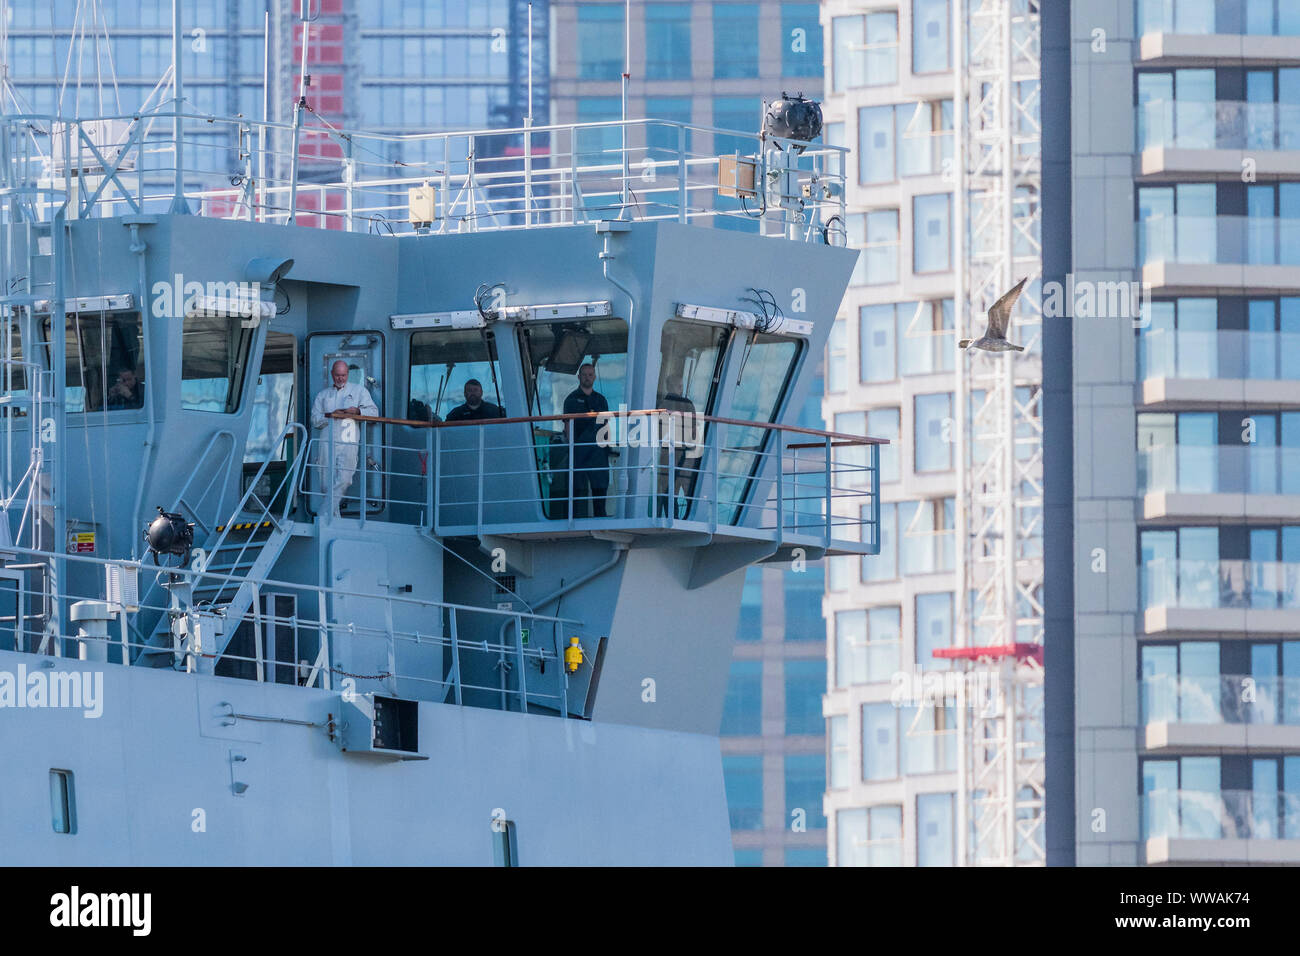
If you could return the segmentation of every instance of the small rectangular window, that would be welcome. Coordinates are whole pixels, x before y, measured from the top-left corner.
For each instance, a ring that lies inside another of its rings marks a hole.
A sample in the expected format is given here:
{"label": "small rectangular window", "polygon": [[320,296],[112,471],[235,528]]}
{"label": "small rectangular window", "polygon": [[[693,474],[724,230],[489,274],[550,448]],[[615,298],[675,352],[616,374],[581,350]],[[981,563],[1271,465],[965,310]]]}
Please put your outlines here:
{"label": "small rectangular window", "polygon": [[516,826],[513,821],[493,819],[493,826],[494,865],[501,867],[518,867]]}
{"label": "small rectangular window", "polygon": [[[81,312],[68,315],[65,336],[66,362],[65,367],[66,381],[65,392],[66,412],[73,413],[129,410],[143,408],[145,372],[143,358],[141,317],[138,313]],[[50,319],[46,317],[43,325],[46,341],[50,341],[51,328]]]}
{"label": "small rectangular window", "polygon": [[52,825],[54,832],[59,833],[72,834],[76,833],[75,816],[75,794],[73,784],[73,772],[66,770],[50,769],[50,786]]}
{"label": "small rectangular window", "polygon": [[249,348],[254,330],[247,327],[246,321],[234,316],[191,315],[185,318],[182,333],[181,404],[184,409],[232,414],[238,410],[246,368]]}

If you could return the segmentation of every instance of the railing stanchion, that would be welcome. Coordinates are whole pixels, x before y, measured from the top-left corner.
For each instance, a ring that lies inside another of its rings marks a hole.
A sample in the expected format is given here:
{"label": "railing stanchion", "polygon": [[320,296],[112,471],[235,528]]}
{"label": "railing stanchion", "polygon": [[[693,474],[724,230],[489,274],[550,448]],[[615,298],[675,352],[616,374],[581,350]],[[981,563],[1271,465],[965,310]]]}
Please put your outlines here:
{"label": "railing stanchion", "polygon": [[569,716],[568,691],[569,675],[564,663],[564,659],[562,647],[563,635],[558,625],[553,623],[552,627],[553,645],[556,656],[556,665],[558,669],[561,709],[561,717],[566,720]]}
{"label": "railing stanchion", "polygon": [[[784,439],[778,431],[775,442],[778,461],[776,488],[776,526],[777,546],[781,545],[784,539],[785,517],[784,509],[785,505],[784,495],[785,457]],[[796,484],[796,492],[792,511],[795,521],[795,531],[798,531],[797,477],[798,469],[794,466],[793,471]],[[797,462],[797,458],[793,455],[791,459],[793,465]]]}
{"label": "railing stanchion", "polygon": [[357,422],[360,434],[359,438],[357,469],[356,473],[360,488],[359,518],[360,526],[364,528],[368,506],[367,495],[369,454],[367,429],[365,422]]}
{"label": "railing stanchion", "polygon": [[449,608],[449,617],[452,658],[452,669],[453,685],[456,704],[462,706],[462,688],[456,608]]}
{"label": "railing stanchion", "polygon": [[688,222],[687,158],[686,141],[686,129],[684,125],[678,125],[677,131],[678,165],[678,221],[683,224]]}
{"label": "railing stanchion", "polygon": [[485,474],[484,470],[485,462],[485,429],[479,426],[476,430],[478,434],[478,464],[477,487],[477,519],[476,523],[477,533],[481,535],[483,530],[484,514],[484,494]]}
{"label": "railing stanchion", "polygon": [[574,491],[574,430],[575,432],[574,420],[566,419],[565,424],[567,448],[567,521],[570,528],[574,527],[574,506],[575,502]]}
{"label": "railing stanchion", "polygon": [[832,536],[832,527],[833,523],[832,508],[832,450],[833,446],[831,436],[826,436],[824,447],[825,463],[824,467],[825,483],[825,497],[824,501],[825,515],[825,546],[829,548]]}
{"label": "railing stanchion", "polygon": [[431,529],[436,528],[436,510],[438,506],[438,493],[434,470],[437,429],[429,428],[427,432],[426,441],[425,479],[426,483],[426,500],[428,511],[428,522]]}
{"label": "railing stanchion", "polygon": [[523,637],[522,618],[519,614],[514,617],[515,631],[515,640],[518,663],[518,690],[520,697],[520,712],[527,714],[527,685],[525,661],[523,645]]}

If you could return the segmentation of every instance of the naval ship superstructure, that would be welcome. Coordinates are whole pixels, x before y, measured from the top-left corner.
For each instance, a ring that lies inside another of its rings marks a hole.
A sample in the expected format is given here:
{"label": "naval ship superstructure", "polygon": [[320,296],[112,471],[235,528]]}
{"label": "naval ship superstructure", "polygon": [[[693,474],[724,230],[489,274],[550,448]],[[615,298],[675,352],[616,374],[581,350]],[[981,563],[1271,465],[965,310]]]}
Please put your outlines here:
{"label": "naval ship superstructure", "polygon": [[[794,427],[858,253],[838,246],[843,234],[843,149],[652,120],[408,137],[430,159],[398,168],[382,159],[396,138],[163,112],[91,119],[3,115],[2,127],[0,468],[0,857],[10,864],[731,864],[732,856],[718,735],[744,568],[758,561],[805,561],[878,550],[877,442]],[[586,364],[611,411],[599,418],[608,488],[584,477],[583,414],[564,410]],[[312,405],[340,360],[378,411],[313,420]],[[504,417],[447,421],[473,378]],[[346,420],[357,430],[355,474],[335,492]],[[489,136],[523,145],[484,160]],[[307,140],[317,143],[310,169],[298,167]]]}

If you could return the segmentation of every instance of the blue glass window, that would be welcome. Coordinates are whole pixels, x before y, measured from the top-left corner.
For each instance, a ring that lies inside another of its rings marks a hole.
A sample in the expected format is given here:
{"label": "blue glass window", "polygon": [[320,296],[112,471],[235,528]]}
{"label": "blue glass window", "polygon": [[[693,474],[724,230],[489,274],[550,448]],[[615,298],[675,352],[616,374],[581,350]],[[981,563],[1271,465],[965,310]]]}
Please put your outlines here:
{"label": "blue glass window", "polygon": [[850,766],[849,761],[847,716],[839,715],[828,718],[829,789],[837,789],[847,787],[850,782]]}
{"label": "blue glass window", "polygon": [[791,847],[785,850],[785,867],[825,867],[829,864],[827,850],[823,847],[806,848],[802,847],[796,848]]}
{"label": "blue glass window", "polygon": [[727,155],[739,152],[742,156],[754,153],[758,149],[757,135],[761,120],[761,100],[756,97],[724,96],[713,99],[713,126],[719,129],[735,131],[752,134],[745,136],[731,136],[723,134],[715,134],[714,151],[719,155]]}
{"label": "blue glass window", "polygon": [[788,659],[784,662],[786,703],[785,734],[809,734],[822,735],[825,731],[822,713],[822,697],[826,690],[826,665],[824,660],[794,660]]}
{"label": "blue glass window", "polygon": [[690,79],[692,70],[691,51],[690,3],[647,3],[645,9],[646,60],[646,78],[651,79]]}
{"label": "blue glass window", "polygon": [[582,80],[618,80],[622,73],[624,50],[624,7],[622,3],[593,4],[585,3],[577,6],[577,61],[578,78]]}
{"label": "blue glass window", "polygon": [[867,383],[891,381],[897,378],[896,347],[896,317],[894,304],[870,305],[860,307],[860,364],[862,381]]}
{"label": "blue glass window", "polygon": [[950,235],[951,195],[947,193],[914,196],[913,204],[913,271],[918,274],[948,271],[950,267],[951,243]]}
{"label": "blue glass window", "polygon": [[720,733],[724,736],[757,735],[761,733],[761,661],[732,661],[729,680],[724,703],[724,709]]}
{"label": "blue glass window", "polygon": [[758,566],[747,568],[742,594],[737,640],[747,642],[759,642],[762,636],[762,568]]}
{"label": "blue glass window", "polygon": [[824,792],[826,788],[825,763],[823,754],[791,755],[785,756],[785,822],[788,827],[793,821],[793,812],[801,808],[805,813],[805,825],[809,830],[826,828],[827,822],[822,810]]}
{"label": "blue glass window", "polygon": [[762,850],[758,849],[734,849],[734,861],[736,867],[762,867]]}
{"label": "blue glass window", "polygon": [[788,570],[784,575],[785,640],[795,642],[824,641],[826,636],[822,610],[822,598],[825,588],[825,567],[820,563],[807,565],[803,571]]}
{"label": "blue glass window", "polygon": [[919,669],[947,669],[951,662],[933,657],[934,650],[953,646],[953,594],[948,592],[916,594],[915,603],[915,629],[916,662]]}
{"label": "blue glass window", "polygon": [[919,74],[943,71],[950,68],[949,15],[948,0],[913,0],[912,23],[913,28],[912,45],[912,73]]}
{"label": "blue glass window", "polygon": [[865,283],[871,285],[896,283],[898,279],[899,216],[897,208],[866,212],[865,233],[865,246],[861,255],[865,262]]}
{"label": "blue glass window", "polygon": [[730,820],[731,830],[753,830],[762,828],[762,758],[758,756],[723,756],[724,779]]}
{"label": "blue glass window", "polygon": [[[590,165],[618,163],[622,141],[621,132],[617,124],[593,130],[582,130],[575,135],[575,147],[578,165]],[[577,100],[576,109],[578,123],[612,121],[619,120],[622,114],[621,97],[584,97]],[[608,198],[600,201],[613,202]]]}
{"label": "blue glass window", "polygon": [[[652,157],[658,159],[677,158],[682,147],[689,154],[692,147],[692,130],[653,124],[648,124],[647,129],[647,146]],[[645,118],[681,124],[687,127],[692,121],[692,99],[688,97],[647,97]],[[665,175],[677,175],[674,170],[662,170]],[[683,141],[679,144],[679,134]]]}
{"label": "blue glass window", "polygon": [[[880,507],[880,549],[877,555],[864,555],[861,559],[861,577],[864,582],[891,580],[897,578],[897,560],[898,556],[897,541],[899,505],[893,503],[882,503]],[[909,517],[912,513],[909,507],[907,513]]]}
{"label": "blue glass window", "polygon": [[894,157],[895,153],[893,126],[894,109],[891,105],[860,108],[858,114],[859,133],[858,170],[859,183],[863,185],[893,181],[895,177]]}
{"label": "blue glass window", "polygon": [[713,34],[714,78],[749,78],[758,76],[758,6],[752,3],[713,3]]}
{"label": "blue glass window", "polygon": [[955,346],[953,299],[944,299],[899,304],[901,370],[903,375],[928,374],[943,371],[952,371],[957,350]]}
{"label": "blue glass window", "polygon": [[955,866],[955,838],[954,793],[938,793],[917,795],[917,866]]}
{"label": "blue glass window", "polygon": [[822,60],[823,43],[821,27],[819,23],[819,3],[783,3],[781,7],[782,27],[782,74],[789,77],[800,77],[805,76],[821,78],[823,69]]}
{"label": "blue glass window", "polygon": [[864,704],[861,709],[862,717],[862,776],[864,781],[892,780],[898,776],[899,759],[898,748],[898,710],[891,702]]}
{"label": "blue glass window", "polygon": [[952,393],[943,393],[916,395],[914,401],[914,470],[919,473],[951,470],[953,466],[952,403]]}

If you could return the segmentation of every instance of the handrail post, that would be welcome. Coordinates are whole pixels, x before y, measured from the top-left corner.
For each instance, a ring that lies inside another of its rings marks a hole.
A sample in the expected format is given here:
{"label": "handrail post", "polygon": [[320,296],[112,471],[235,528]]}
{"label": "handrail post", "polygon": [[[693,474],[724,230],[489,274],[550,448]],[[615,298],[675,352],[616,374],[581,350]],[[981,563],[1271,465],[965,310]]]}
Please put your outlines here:
{"label": "handrail post", "polygon": [[426,438],[425,478],[426,486],[426,502],[429,526],[432,530],[436,526],[435,515],[435,510],[437,506],[437,497],[436,484],[433,471],[434,467],[435,435],[439,430],[428,428]]}
{"label": "handrail post", "polygon": [[367,510],[368,460],[369,462],[367,428],[364,422],[358,420],[357,424],[360,434],[360,439],[358,446],[357,479],[360,486],[360,497],[359,518],[360,526],[364,528]]}
{"label": "handrail post", "polygon": [[336,467],[335,431],[334,421],[329,421],[326,426],[328,434],[328,457],[323,470],[323,480],[328,485],[327,500],[331,522],[336,512],[334,472]]}
{"label": "handrail post", "polygon": [[575,420],[566,418],[566,434],[568,450],[567,471],[567,492],[568,498],[567,515],[569,528],[574,528],[574,433],[576,429]]}
{"label": "handrail post", "polygon": [[880,500],[879,493],[880,485],[879,462],[879,445],[873,443],[869,445],[872,471],[872,487],[871,510],[873,529],[873,540],[878,552],[881,545],[880,514]]}
{"label": "handrail post", "polygon": [[572,125],[569,129],[570,147],[570,200],[571,224],[578,224],[578,182],[577,149],[577,131]]}
{"label": "handrail post", "polygon": [[718,514],[718,504],[719,482],[718,472],[720,467],[721,447],[716,436],[722,426],[712,430],[713,434],[711,438],[713,445],[711,485],[709,516],[710,533],[716,531]]}
{"label": "handrail post", "polygon": [[345,231],[350,232],[354,231],[353,222],[354,208],[354,187],[355,165],[353,154],[353,140],[349,135],[346,139],[346,153],[344,163],[344,167],[346,223]]}
{"label": "handrail post", "polygon": [[[568,702],[568,689],[569,677],[564,662],[562,647],[562,633],[557,623],[552,625],[553,646],[555,650],[559,679],[558,683],[560,695],[561,713],[562,718],[566,719],[570,716]],[[537,622],[533,621],[535,627]]]}
{"label": "handrail post", "polygon": [[[783,543],[784,538],[785,518],[784,509],[785,505],[784,497],[785,455],[784,438],[778,429],[775,445],[778,462],[776,484],[776,534],[778,546]],[[794,521],[794,531],[798,533],[798,505],[797,482],[798,469],[793,467],[793,477],[796,484],[792,514]],[[792,465],[797,460],[797,456],[791,456]]]}
{"label": "handrail post", "polygon": [[833,520],[832,511],[832,440],[828,435],[824,440],[824,447],[825,463],[824,467],[825,481],[825,544],[828,549],[831,541]]}
{"label": "handrail post", "polygon": [[520,697],[520,712],[527,714],[527,685],[525,661],[522,636],[523,632],[522,625],[522,616],[515,615],[515,639],[519,671],[518,685]]}
{"label": "handrail post", "polygon": [[[675,523],[676,513],[676,457],[677,453],[676,436],[676,419],[670,419],[668,453],[668,462],[667,485],[665,499],[665,515],[670,527]],[[658,492],[658,474],[654,491]],[[658,464],[659,455],[655,457]]]}
{"label": "handrail post", "polygon": [[481,535],[483,530],[484,514],[485,454],[485,430],[481,425],[476,428],[478,434],[478,462],[477,485],[477,517],[476,526],[477,532]]}
{"label": "handrail post", "polygon": [[678,137],[678,221],[684,224],[688,222],[687,160],[686,151],[686,127],[679,124],[677,129]]}
{"label": "handrail post", "polygon": [[457,620],[455,607],[450,607],[449,612],[449,618],[452,658],[453,686],[457,706],[462,705],[462,689]]}

